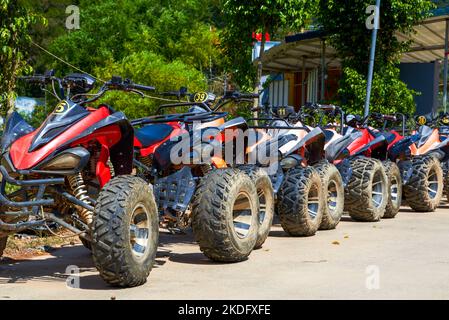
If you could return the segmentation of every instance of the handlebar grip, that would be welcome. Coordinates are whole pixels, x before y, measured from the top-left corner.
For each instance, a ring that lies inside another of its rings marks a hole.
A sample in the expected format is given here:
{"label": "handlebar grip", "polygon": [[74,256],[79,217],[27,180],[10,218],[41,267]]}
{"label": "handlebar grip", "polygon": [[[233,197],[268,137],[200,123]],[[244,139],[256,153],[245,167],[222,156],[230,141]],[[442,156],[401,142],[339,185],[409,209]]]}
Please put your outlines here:
{"label": "handlebar grip", "polygon": [[29,83],[45,83],[47,80],[48,79],[44,76],[25,76],[23,77],[19,77],[20,80],[23,80]]}
{"label": "handlebar grip", "polygon": [[142,85],[137,84],[133,84],[130,86],[133,90],[134,89],[142,91],[155,91],[156,89],[155,87]]}
{"label": "handlebar grip", "polygon": [[319,109],[327,111],[332,111],[336,110],[336,107],[333,105],[317,105]]}
{"label": "handlebar grip", "polygon": [[239,98],[246,99],[255,99],[260,97],[260,95],[258,94],[254,94],[255,93],[251,94],[241,94],[237,97]]}
{"label": "handlebar grip", "polygon": [[386,120],[391,121],[397,121],[397,117],[395,116],[389,115],[385,115],[382,117]]}

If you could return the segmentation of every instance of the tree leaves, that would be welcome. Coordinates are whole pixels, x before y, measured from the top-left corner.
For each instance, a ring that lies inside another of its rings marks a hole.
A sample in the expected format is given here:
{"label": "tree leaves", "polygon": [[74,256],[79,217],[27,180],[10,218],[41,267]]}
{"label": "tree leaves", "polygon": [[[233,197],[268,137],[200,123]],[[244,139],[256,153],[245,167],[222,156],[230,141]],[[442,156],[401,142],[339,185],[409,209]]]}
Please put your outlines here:
{"label": "tree leaves", "polygon": [[[400,62],[401,53],[405,52],[410,46],[410,42],[400,42],[394,34],[399,31],[405,34],[412,34],[414,25],[426,17],[426,13],[433,7],[431,1],[425,0],[382,0],[380,14],[380,29],[378,35],[375,63],[375,71],[371,103],[373,111],[388,113],[395,112],[413,113],[415,108],[413,97],[417,93],[409,89],[399,78],[399,70],[396,65]],[[330,35],[331,44],[337,51],[343,62],[344,75],[340,85],[339,93],[342,104],[350,111],[356,113],[362,113],[366,92],[366,76],[368,68],[369,52],[372,31],[367,29],[365,23],[368,16],[365,9],[374,2],[370,0],[352,0],[342,1],[332,0],[328,1],[320,0],[319,20],[321,24]]]}

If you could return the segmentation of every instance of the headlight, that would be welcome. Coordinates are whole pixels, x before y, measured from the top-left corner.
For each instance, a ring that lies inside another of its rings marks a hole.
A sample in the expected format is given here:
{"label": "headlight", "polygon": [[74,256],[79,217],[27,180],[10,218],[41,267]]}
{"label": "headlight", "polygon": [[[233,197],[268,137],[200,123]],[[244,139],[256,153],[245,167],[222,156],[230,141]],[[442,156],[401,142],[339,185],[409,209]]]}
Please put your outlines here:
{"label": "headlight", "polygon": [[77,156],[73,154],[67,154],[58,157],[52,160],[42,167],[43,170],[68,170],[77,168],[79,164],[81,159]]}
{"label": "headlight", "polygon": [[54,158],[44,163],[39,166],[38,171],[55,171],[59,172],[66,171],[78,171],[82,169],[87,163],[90,157],[90,153],[84,148],[79,147],[75,148],[66,150]]}

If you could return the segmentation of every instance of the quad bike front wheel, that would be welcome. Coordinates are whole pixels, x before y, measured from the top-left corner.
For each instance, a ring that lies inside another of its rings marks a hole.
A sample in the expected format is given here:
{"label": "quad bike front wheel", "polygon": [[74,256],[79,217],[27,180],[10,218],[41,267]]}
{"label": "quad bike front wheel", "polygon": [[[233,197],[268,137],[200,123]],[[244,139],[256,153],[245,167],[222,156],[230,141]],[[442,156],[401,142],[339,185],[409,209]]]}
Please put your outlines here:
{"label": "quad bike front wheel", "polygon": [[90,251],[92,251],[92,246],[91,242],[82,237],[79,237],[79,239],[84,247]]}
{"label": "quad bike front wheel", "polygon": [[6,235],[5,237],[1,237],[0,240],[0,256],[1,258],[6,247],[8,238]]}
{"label": "quad bike front wheel", "polygon": [[267,173],[263,169],[255,167],[244,167],[239,169],[243,170],[255,184],[259,200],[259,210],[258,215],[259,229],[255,249],[261,248],[268,237],[270,232],[273,221],[274,215],[274,208],[275,202],[274,193],[271,181]]}
{"label": "quad bike front wheel", "polygon": [[388,188],[389,192],[387,205],[385,211],[383,218],[387,219],[395,217],[399,211],[402,201],[402,179],[401,175],[400,170],[396,163],[389,161],[385,161],[383,164],[385,171],[387,175],[388,183]]}
{"label": "quad bike front wheel", "polygon": [[201,179],[193,201],[192,210],[192,227],[195,238],[205,256],[214,261],[227,262],[238,262],[246,259],[255,247],[258,238],[259,224],[258,214],[259,210],[259,204],[256,186],[249,176],[242,171],[234,169],[218,169],[212,171]]}
{"label": "quad bike front wheel", "polygon": [[412,174],[410,180],[404,187],[404,195],[408,204],[414,211],[421,212],[432,212],[436,210],[441,201],[443,190],[443,171],[439,160],[431,156],[425,156],[423,157],[417,157],[412,160]]}
{"label": "quad bike front wheel", "polygon": [[288,171],[279,191],[277,204],[277,208],[281,224],[285,232],[291,236],[302,237],[315,235],[321,224],[323,215],[323,208],[324,204],[323,197],[323,189],[320,177],[317,171],[311,166],[306,168],[296,168]]}
{"label": "quad bike front wheel", "polygon": [[366,222],[375,222],[380,220],[384,215],[388,200],[388,179],[381,162],[375,159],[363,157],[358,157],[351,160],[350,164],[352,169],[352,175],[345,190],[345,209],[354,220]]}
{"label": "quad bike front wheel", "polygon": [[447,162],[442,163],[443,174],[444,186],[444,195],[446,196],[448,203],[449,201],[449,161],[445,161]]}
{"label": "quad bike front wheel", "polygon": [[327,162],[322,162],[315,166],[315,168],[318,172],[320,176],[323,188],[324,197],[323,216],[321,224],[319,228],[321,230],[328,230],[335,229],[342,217],[344,206],[344,191],[342,178],[337,168],[332,164],[326,161]]}
{"label": "quad bike front wheel", "polygon": [[120,287],[135,287],[145,283],[154,263],[157,251],[159,234],[158,213],[153,193],[145,181],[135,176],[119,176],[112,179],[101,191],[96,204],[93,217],[92,244],[93,260],[103,279],[109,284]]}

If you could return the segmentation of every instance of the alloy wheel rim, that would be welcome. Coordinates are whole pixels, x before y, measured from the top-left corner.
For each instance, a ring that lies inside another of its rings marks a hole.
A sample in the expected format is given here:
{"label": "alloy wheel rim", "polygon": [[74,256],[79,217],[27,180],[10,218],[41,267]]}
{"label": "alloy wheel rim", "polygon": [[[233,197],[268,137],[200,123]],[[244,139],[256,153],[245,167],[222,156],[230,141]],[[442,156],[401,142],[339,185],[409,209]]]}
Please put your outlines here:
{"label": "alloy wheel rim", "polygon": [[134,208],[129,229],[130,235],[130,240],[131,250],[133,255],[137,260],[141,259],[146,256],[146,255],[149,250],[150,228],[150,217],[147,209],[141,204],[139,204]]}
{"label": "alloy wheel rim", "polygon": [[372,204],[373,204],[375,208],[380,208],[383,202],[384,198],[384,192],[383,194],[384,188],[384,182],[382,178],[382,174],[379,172],[377,172],[374,177],[372,187]]}
{"label": "alloy wheel rim", "polygon": [[428,184],[427,188],[429,196],[432,200],[436,198],[438,191],[439,185],[438,180],[437,173],[434,168],[429,172]]}
{"label": "alloy wheel rim", "polygon": [[319,196],[318,186],[314,184],[310,189],[308,193],[307,206],[309,217],[313,220],[315,220],[318,214],[320,201]]}
{"label": "alloy wheel rim", "polygon": [[232,211],[233,213],[233,224],[234,230],[238,237],[242,239],[246,238],[250,232],[252,221],[252,213],[251,202],[249,196],[244,192],[240,192],[237,197],[234,203]]}

